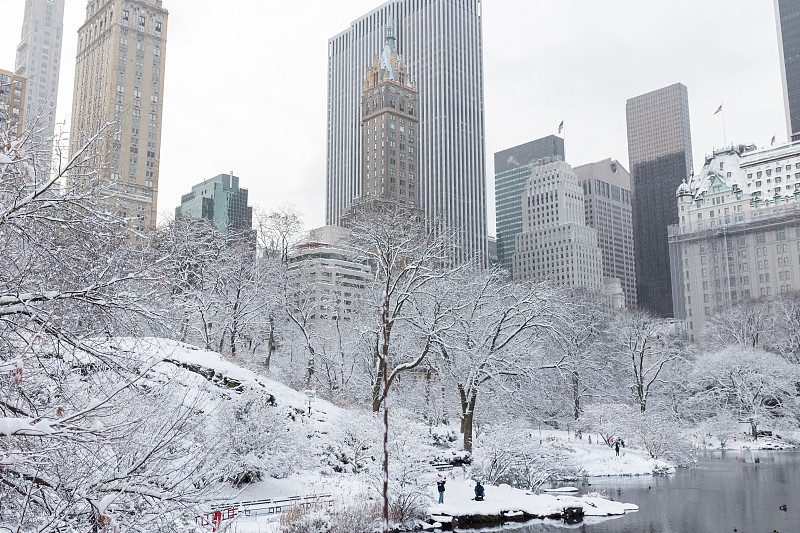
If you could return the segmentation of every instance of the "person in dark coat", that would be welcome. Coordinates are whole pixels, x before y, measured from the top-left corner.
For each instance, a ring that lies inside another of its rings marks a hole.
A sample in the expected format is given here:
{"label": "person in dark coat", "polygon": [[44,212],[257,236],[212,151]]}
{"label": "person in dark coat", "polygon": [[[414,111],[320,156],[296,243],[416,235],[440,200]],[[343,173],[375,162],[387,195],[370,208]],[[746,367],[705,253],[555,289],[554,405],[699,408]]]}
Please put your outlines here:
{"label": "person in dark coat", "polygon": [[439,494],[439,504],[443,504],[444,502],[444,497],[446,478],[443,478],[441,474],[438,475],[439,478],[437,482],[437,487]]}
{"label": "person in dark coat", "polygon": [[484,501],[485,493],[484,487],[483,486],[480,481],[477,481],[474,491],[475,491],[475,501]]}
{"label": "person in dark coat", "polygon": [[619,456],[620,445],[620,441],[618,439],[615,444],[616,457],[617,456]]}

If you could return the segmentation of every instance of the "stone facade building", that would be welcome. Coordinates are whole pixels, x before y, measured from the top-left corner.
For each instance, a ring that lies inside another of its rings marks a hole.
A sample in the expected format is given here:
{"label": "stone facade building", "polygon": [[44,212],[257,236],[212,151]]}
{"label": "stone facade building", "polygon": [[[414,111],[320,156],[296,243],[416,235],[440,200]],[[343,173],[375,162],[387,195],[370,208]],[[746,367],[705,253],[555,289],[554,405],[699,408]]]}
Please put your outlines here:
{"label": "stone facade building", "polygon": [[348,320],[358,308],[359,300],[368,289],[372,276],[370,267],[363,262],[356,261],[342,246],[348,230],[337,226],[324,226],[310,231],[308,240],[294,248],[288,259],[287,275],[309,288],[303,294],[304,301],[295,303],[305,306],[311,320]]}
{"label": "stone facade building", "polygon": [[113,122],[115,130],[95,147],[95,152],[108,161],[101,169],[99,179],[115,192],[113,211],[130,220],[129,227],[138,232],[156,228],[157,206],[168,14],[162,6],[162,0],[90,0],[87,5],[85,23],[79,28],[71,127],[71,153],[77,151],[102,125]]}
{"label": "stone facade building", "polygon": [[679,223],[670,227],[669,235],[674,308],[676,317],[685,322],[689,341],[695,341],[701,335],[704,322],[717,311],[747,298],[770,297],[800,289],[800,142],[762,150],[746,144],[716,151],[707,157],[702,171],[679,187],[676,194]]}
{"label": "stone facade building", "polygon": [[49,145],[55,131],[55,118],[61,62],[63,38],[63,24],[65,0],[26,0],[21,38],[16,50],[15,74],[28,78],[25,101],[25,126],[31,125],[38,139],[47,140]]}
{"label": "stone facade building", "polygon": [[576,167],[573,169],[583,189],[584,195],[586,225],[596,230],[598,242],[602,252],[604,278],[617,278],[625,299],[625,307],[632,308],[637,307],[632,212],[631,177],[620,162],[609,159]]}
{"label": "stone facade building", "polygon": [[12,72],[0,69],[0,123],[7,123],[10,132],[12,136],[18,136],[22,134],[24,126],[23,125],[25,115],[26,79],[17,75]]}
{"label": "stone facade building", "polygon": [[523,229],[516,237],[512,274],[514,279],[548,279],[559,285],[567,285],[600,292],[603,288],[601,251],[597,244],[596,231],[586,225],[585,218],[583,190],[570,166],[562,160],[551,161],[544,160],[532,166],[532,173],[526,185],[522,201],[523,217]]}
{"label": "stone facade building", "polygon": [[523,217],[522,198],[527,182],[531,175],[531,165],[537,161],[548,158],[566,160],[564,139],[555,135],[551,135],[494,153],[494,159],[497,248],[497,257],[501,266],[510,272],[512,268],[516,236],[523,230]]}
{"label": "stone facade building", "polygon": [[361,101],[362,163],[362,199],[390,199],[410,208],[419,208],[418,140],[419,126],[416,85],[412,83],[406,67],[396,50],[394,28],[389,25],[383,49],[366,70]]}

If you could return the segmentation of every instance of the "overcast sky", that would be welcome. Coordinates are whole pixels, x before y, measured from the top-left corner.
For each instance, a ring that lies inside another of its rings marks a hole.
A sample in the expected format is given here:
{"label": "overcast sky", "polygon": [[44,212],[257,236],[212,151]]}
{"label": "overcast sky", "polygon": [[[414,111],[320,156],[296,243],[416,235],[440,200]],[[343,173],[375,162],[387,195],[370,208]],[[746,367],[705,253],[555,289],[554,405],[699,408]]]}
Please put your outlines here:
{"label": "overcast sky", "polygon": [[[663,3],[638,0],[485,0],[483,6],[488,213],[490,233],[494,233],[493,153],[556,132],[559,121],[565,120],[567,161],[574,166],[611,157],[628,167],[625,110],[626,99],[679,81],[688,87],[695,169],[700,170],[705,155],[724,145],[722,116],[712,114],[724,101],[727,144],[749,142],[766,147],[774,133],[779,143],[787,141],[773,0],[672,0]],[[173,212],[182,195],[198,182],[231,169],[250,191],[250,204],[269,209],[288,203],[298,207],[308,228],[324,225],[327,39],[347,28],[352,21],[381,4],[381,0],[163,0],[169,12],[159,192],[159,213]],[[84,21],[86,0],[67,0],[58,111],[64,121],[71,111],[77,30]],[[13,70],[25,0],[0,0],[0,69]]]}

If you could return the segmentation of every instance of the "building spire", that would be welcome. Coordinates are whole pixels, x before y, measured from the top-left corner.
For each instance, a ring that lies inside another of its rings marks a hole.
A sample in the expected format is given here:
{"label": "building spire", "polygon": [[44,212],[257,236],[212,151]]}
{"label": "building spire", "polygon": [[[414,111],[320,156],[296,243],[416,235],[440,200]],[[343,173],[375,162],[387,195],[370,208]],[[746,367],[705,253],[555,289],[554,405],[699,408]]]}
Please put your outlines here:
{"label": "building spire", "polygon": [[380,60],[380,65],[383,73],[382,78],[396,80],[394,66],[392,63],[392,55],[395,51],[395,42],[393,22],[391,20],[387,27],[384,45]]}
{"label": "building spire", "polygon": [[394,31],[393,21],[390,21],[387,30],[385,40],[385,44],[389,47],[391,51],[396,51],[396,45]]}

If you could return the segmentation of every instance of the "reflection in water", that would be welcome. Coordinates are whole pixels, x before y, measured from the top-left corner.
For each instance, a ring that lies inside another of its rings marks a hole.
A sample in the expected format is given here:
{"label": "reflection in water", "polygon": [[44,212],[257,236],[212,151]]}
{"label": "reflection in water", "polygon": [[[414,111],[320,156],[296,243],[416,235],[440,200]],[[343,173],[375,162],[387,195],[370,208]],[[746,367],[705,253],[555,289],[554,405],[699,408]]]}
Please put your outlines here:
{"label": "reflection in water", "polygon": [[[595,478],[580,486],[581,493],[596,490],[615,500],[638,504],[641,510],[617,518],[598,521],[591,520],[572,526],[550,521],[538,522],[519,528],[505,528],[504,533],[549,533],[567,530],[591,533],[681,533],[729,532],[770,533],[775,530],[781,533],[800,533],[800,453],[796,451],[727,451],[700,454],[698,467],[680,470],[672,476]],[[781,510],[781,505],[786,505],[786,511]]]}

